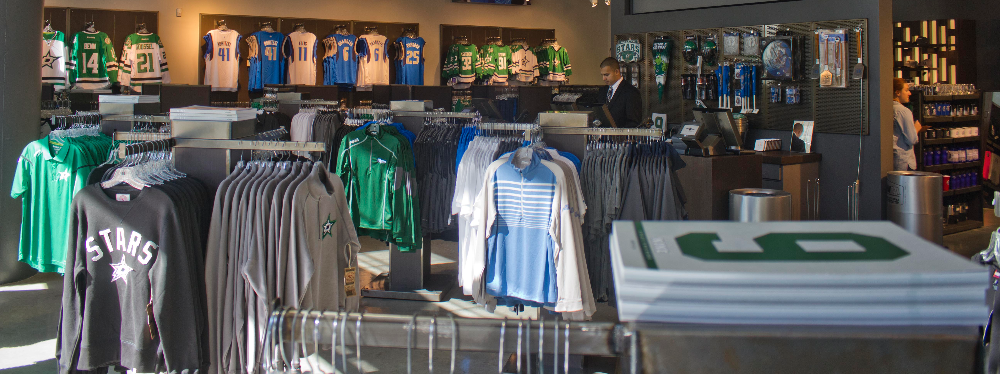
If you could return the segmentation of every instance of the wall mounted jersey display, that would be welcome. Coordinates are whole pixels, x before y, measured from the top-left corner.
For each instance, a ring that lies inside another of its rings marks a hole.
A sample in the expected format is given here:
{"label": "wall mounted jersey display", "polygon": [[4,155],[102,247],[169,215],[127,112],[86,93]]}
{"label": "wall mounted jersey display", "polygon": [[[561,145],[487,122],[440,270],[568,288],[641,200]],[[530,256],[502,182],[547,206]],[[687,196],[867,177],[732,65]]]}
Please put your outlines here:
{"label": "wall mounted jersey display", "polygon": [[69,78],[70,84],[77,88],[86,89],[103,89],[118,81],[118,66],[113,45],[107,34],[103,32],[93,31],[80,31],[73,36],[71,59],[69,65]]}
{"label": "wall mounted jersey display", "polygon": [[375,84],[386,85],[390,83],[389,74],[389,64],[387,50],[387,37],[375,33],[363,35],[358,38],[356,49],[360,60],[358,71],[357,86],[370,86]]}
{"label": "wall mounted jersey display", "polygon": [[121,58],[119,77],[119,83],[124,86],[130,86],[137,92],[142,92],[142,83],[170,83],[170,76],[165,51],[158,35],[151,33],[135,33],[128,36],[124,45]]}
{"label": "wall mounted jersey display", "polygon": [[281,56],[284,51],[285,36],[278,32],[262,30],[250,35],[247,39],[247,44],[249,45],[248,62],[249,77],[248,88],[251,92],[257,92],[263,90],[264,85],[271,84],[284,84],[284,60]]}
{"label": "wall mounted jersey display", "polygon": [[347,33],[345,29],[344,31],[329,35],[323,41],[326,52],[323,62],[324,68],[324,85],[330,85],[339,84],[348,85],[352,85],[356,84],[358,75],[358,56],[356,50],[357,37]]}
{"label": "wall mounted jersey display", "polygon": [[213,91],[228,91],[233,92],[237,90],[239,77],[239,63],[240,53],[238,47],[242,37],[237,31],[227,28],[213,29],[203,37],[206,43],[204,58],[206,64],[204,80],[204,85],[210,85]]}
{"label": "wall mounted jersey display", "polygon": [[411,35],[398,38],[394,43],[397,55],[395,60],[396,68],[396,84],[417,85],[423,85],[424,79],[424,48],[425,42],[423,38]]}
{"label": "wall mounted jersey display", "polygon": [[66,88],[68,78],[67,65],[67,55],[68,55],[65,35],[59,31],[54,31],[50,32],[43,32],[42,37],[42,56],[41,54],[42,83],[53,84],[56,91],[60,91]]}
{"label": "wall mounted jersey display", "polygon": [[295,85],[315,85],[316,81],[316,68],[318,41],[315,34],[314,34],[301,29],[291,33],[285,38],[283,55],[287,60],[287,64],[288,76],[287,83]]}

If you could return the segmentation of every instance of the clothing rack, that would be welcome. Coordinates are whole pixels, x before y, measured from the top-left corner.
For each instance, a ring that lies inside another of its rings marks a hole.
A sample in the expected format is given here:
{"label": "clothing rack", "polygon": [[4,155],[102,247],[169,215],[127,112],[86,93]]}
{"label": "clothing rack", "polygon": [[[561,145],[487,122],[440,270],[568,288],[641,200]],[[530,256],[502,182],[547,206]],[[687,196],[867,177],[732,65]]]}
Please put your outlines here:
{"label": "clothing rack", "polygon": [[600,128],[578,127],[543,127],[541,131],[545,134],[578,135],[600,135],[625,136],[664,137],[663,131],[656,129],[617,128]]}
{"label": "clothing rack", "polygon": [[392,115],[395,117],[411,117],[434,118],[466,118],[473,119],[480,118],[480,114],[476,113],[452,112],[396,112]]}
{"label": "clothing rack", "polygon": [[532,142],[541,136],[543,130],[538,124],[532,123],[517,123],[495,122],[484,122],[475,124],[480,130],[493,131],[524,131],[524,140],[527,141]]}
{"label": "clothing rack", "polygon": [[[343,330],[338,330],[338,338],[344,338],[343,345],[358,347],[405,348],[426,350],[432,345],[439,350],[448,349],[485,352],[518,353],[519,342],[525,355],[539,353],[572,355],[616,356],[625,352],[636,334],[630,325],[605,322],[569,322],[561,320],[492,319],[383,314],[341,313],[328,311],[298,310],[289,308],[273,311],[268,324],[270,329],[279,331],[268,331],[268,335],[278,336],[280,341],[289,342],[294,334],[296,342],[312,343],[317,335],[321,344],[332,341],[331,326],[335,320]],[[402,337],[403,331],[414,332],[412,339]],[[544,337],[539,338],[538,331],[544,331]],[[306,331],[305,335],[301,333],[303,327]]]}
{"label": "clothing rack", "polygon": [[290,100],[288,101],[281,101],[282,104],[301,105],[305,107],[324,106],[334,106],[339,107],[340,103],[339,101],[319,100]]}
{"label": "clothing rack", "polygon": [[144,142],[132,144],[122,144],[119,148],[119,157],[124,158],[128,156],[140,153],[156,151],[166,151],[171,149],[176,146],[176,140],[173,138],[168,138],[164,139],[144,141]]}
{"label": "clothing rack", "polygon": [[146,132],[127,132],[115,131],[113,138],[114,141],[138,141],[142,142],[149,141],[156,141],[170,139],[171,135],[168,133]]}
{"label": "clothing rack", "polygon": [[171,123],[169,116],[161,115],[132,115],[122,114],[120,115],[113,115],[105,116],[102,120],[113,121],[136,122],[157,123]]}

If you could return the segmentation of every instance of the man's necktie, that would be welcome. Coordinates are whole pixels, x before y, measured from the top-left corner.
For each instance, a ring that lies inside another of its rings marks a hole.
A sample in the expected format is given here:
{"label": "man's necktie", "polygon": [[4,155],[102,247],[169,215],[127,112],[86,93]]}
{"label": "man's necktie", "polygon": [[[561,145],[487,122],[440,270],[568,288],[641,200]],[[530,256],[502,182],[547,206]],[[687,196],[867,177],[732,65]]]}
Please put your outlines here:
{"label": "man's necktie", "polygon": [[610,100],[611,102],[613,96],[614,90],[613,86],[609,86],[609,88],[607,98],[607,102],[610,103]]}

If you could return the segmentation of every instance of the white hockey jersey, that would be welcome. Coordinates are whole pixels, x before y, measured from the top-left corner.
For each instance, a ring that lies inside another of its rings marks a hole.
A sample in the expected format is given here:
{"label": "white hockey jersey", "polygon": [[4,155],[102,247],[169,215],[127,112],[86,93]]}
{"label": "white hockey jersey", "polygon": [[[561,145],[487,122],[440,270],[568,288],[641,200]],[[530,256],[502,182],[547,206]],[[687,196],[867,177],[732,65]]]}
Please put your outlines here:
{"label": "white hockey jersey", "polygon": [[389,63],[386,48],[387,37],[381,35],[363,35],[359,37],[357,44],[357,49],[359,56],[359,66],[357,84],[359,86],[370,86],[375,84],[386,85],[390,84],[389,73]]}
{"label": "white hockey jersey", "polygon": [[519,46],[512,46],[513,51],[510,68],[511,76],[517,81],[527,83],[531,82],[540,75],[538,65],[538,61],[536,56],[530,49]]}
{"label": "white hockey jersey", "polygon": [[239,61],[240,55],[238,47],[242,37],[237,31],[231,29],[223,30],[215,29],[210,31],[203,37],[206,42],[206,49],[204,57],[206,62],[204,84],[212,86],[212,91],[237,91],[239,75]]}
{"label": "white hockey jersey", "polygon": [[170,83],[169,71],[163,45],[158,35],[151,33],[142,34],[136,33],[128,36],[123,48],[119,72],[119,81],[122,86],[129,85],[136,91],[142,93],[142,83]]}
{"label": "white hockey jersey", "polygon": [[288,75],[287,83],[297,85],[315,85],[316,81],[316,71],[318,39],[315,34],[303,31],[289,33],[284,42],[284,57],[286,58]]}
{"label": "white hockey jersey", "polygon": [[44,32],[42,40],[42,61],[41,65],[42,73],[42,83],[53,84],[56,91],[60,91],[66,88],[68,77],[68,72],[66,66],[68,53],[65,40],[65,35],[59,31],[53,32]]}

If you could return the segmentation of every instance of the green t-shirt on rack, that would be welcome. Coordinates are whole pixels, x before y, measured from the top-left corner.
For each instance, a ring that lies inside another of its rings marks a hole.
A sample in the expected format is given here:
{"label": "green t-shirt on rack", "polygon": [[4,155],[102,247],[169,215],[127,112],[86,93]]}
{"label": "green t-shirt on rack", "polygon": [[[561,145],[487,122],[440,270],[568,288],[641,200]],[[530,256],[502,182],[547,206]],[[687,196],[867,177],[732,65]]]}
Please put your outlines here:
{"label": "green t-shirt on rack", "polygon": [[102,162],[101,155],[107,155],[111,142],[107,136],[64,138],[61,144],[46,137],[31,143],[23,149],[16,168],[11,193],[12,198],[22,197],[22,219],[19,249],[19,259],[41,272],[53,272],[64,273],[66,252],[70,238],[67,238],[67,227],[72,199],[79,190],[86,186],[88,177],[92,169]]}

